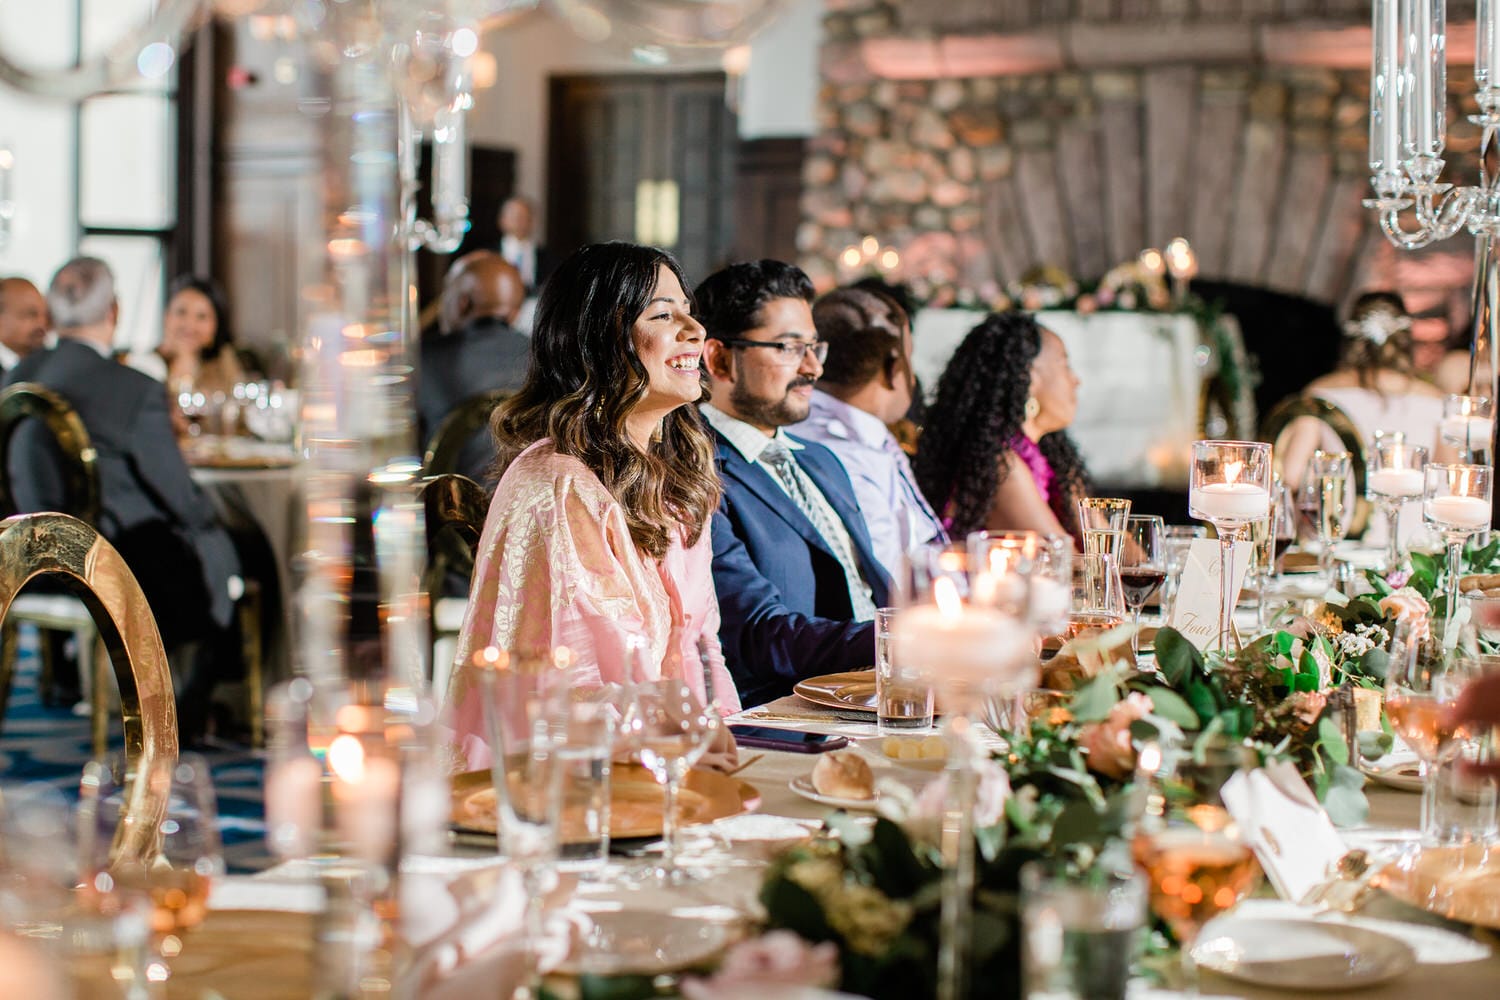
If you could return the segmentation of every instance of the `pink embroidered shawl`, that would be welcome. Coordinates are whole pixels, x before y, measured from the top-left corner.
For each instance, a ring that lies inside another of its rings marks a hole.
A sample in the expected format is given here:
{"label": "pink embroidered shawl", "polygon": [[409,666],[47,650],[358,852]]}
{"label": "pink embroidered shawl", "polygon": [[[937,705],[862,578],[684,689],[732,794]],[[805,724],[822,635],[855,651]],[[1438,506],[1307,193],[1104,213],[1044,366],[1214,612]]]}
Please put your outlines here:
{"label": "pink embroidered shawl", "polygon": [[471,770],[490,766],[479,692],[464,667],[474,652],[490,645],[526,656],[545,656],[558,646],[568,646],[578,658],[574,684],[588,686],[626,681],[626,636],[640,633],[648,642],[651,664],[659,664],[662,677],[681,677],[701,695],[704,681],[699,641],[709,663],[721,708],[738,711],[738,694],[723,662],[718,637],[720,618],[711,572],[711,543],[707,529],[690,549],[676,541],[660,562],[641,553],[633,544],[620,503],[579,459],[557,454],[548,440],[535,443],[513,461],[497,485],[480,542],[469,602],[459,639],[449,694],[458,752]]}

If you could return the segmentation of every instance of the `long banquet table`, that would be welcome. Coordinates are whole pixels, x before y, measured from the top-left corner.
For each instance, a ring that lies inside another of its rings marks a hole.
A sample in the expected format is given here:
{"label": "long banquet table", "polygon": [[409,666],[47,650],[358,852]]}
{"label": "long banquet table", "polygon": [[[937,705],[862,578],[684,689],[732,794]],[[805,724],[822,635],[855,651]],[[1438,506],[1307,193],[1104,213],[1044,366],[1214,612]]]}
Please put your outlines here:
{"label": "long banquet table", "polygon": [[[203,926],[186,936],[184,950],[175,963],[167,994],[172,998],[251,997],[263,1000],[307,997],[312,967],[312,916],[250,908],[260,896],[270,907],[285,893],[285,868],[253,877],[233,877],[226,882],[234,908],[212,910]],[[733,864],[710,880],[672,889],[636,890],[600,883],[577,891],[572,904],[587,910],[618,910],[686,913],[699,920],[737,923],[753,911],[763,865],[748,851],[736,846]],[[1500,956],[1492,951],[1486,959],[1458,964],[1423,964],[1398,981],[1360,993],[1372,1000],[1430,996],[1451,1000],[1490,1000],[1500,994]],[[738,775],[760,791],[759,813],[816,821],[826,814],[826,808],[793,794],[787,783],[810,772],[814,757],[789,753],[766,752]],[[1419,798],[1414,794],[1375,787],[1370,789],[1371,825],[1405,830],[1415,825]],[[1291,994],[1249,987],[1204,973],[1203,991],[1206,996],[1283,999]],[[841,722],[800,726],[869,733],[869,725]],[[1403,918],[1430,924],[1442,923],[1417,911],[1401,908]],[[1487,944],[1495,943],[1489,932],[1477,931],[1474,937]],[[1380,908],[1382,918],[1398,905],[1387,899]],[[454,866],[474,864],[474,851],[465,859],[454,859]],[[897,773],[893,765],[876,764],[880,774]],[[777,721],[756,720],[759,725],[777,725]]]}

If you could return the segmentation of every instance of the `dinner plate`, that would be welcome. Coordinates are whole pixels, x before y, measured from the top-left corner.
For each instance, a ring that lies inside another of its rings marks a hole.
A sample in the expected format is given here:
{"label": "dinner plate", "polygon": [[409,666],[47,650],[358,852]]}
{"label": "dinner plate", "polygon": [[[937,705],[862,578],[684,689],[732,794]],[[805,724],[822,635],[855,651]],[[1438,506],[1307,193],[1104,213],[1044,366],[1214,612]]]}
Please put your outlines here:
{"label": "dinner plate", "polygon": [[794,686],[794,693],[804,699],[820,706],[847,711],[867,712],[873,715],[877,708],[874,670],[870,669],[828,674],[802,680]]}
{"label": "dinner plate", "polygon": [[[637,763],[614,763],[610,783],[610,836],[617,840],[656,836],[662,833],[663,790],[647,769]],[[754,810],[760,803],[759,793],[753,786],[712,770],[692,769],[678,791],[677,814],[680,825],[696,825]],[[462,833],[494,834],[496,830],[496,798],[489,769],[456,774],[451,780],[451,824]],[[586,843],[592,840],[586,828],[584,803],[567,798],[563,807],[561,836],[563,845]]]}
{"label": "dinner plate", "polygon": [[869,799],[856,799],[825,795],[817,791],[808,775],[791,779],[789,783],[790,790],[799,796],[819,804],[841,809],[859,811],[874,811],[878,800],[878,795]]}
{"label": "dinner plate", "polygon": [[589,913],[592,927],[581,936],[570,956],[559,966],[559,971],[573,975],[656,975],[684,970],[707,964],[723,950],[728,940],[728,930],[723,925],[663,912],[621,910]]}
{"label": "dinner plate", "polygon": [[1500,929],[1500,852],[1492,852],[1488,844],[1472,844],[1450,847],[1423,847],[1406,853],[1378,875],[1375,884],[1397,898],[1425,910],[1462,922]]}
{"label": "dinner plate", "polygon": [[1415,755],[1407,754],[1392,754],[1379,760],[1362,763],[1360,770],[1375,782],[1394,789],[1421,793],[1423,786],[1419,762]]}
{"label": "dinner plate", "polygon": [[1203,929],[1192,951],[1197,966],[1246,983],[1297,992],[1343,990],[1366,987],[1396,979],[1414,967],[1417,958],[1412,948],[1399,939],[1362,926],[1306,919],[1243,917],[1232,914],[1214,919]]}

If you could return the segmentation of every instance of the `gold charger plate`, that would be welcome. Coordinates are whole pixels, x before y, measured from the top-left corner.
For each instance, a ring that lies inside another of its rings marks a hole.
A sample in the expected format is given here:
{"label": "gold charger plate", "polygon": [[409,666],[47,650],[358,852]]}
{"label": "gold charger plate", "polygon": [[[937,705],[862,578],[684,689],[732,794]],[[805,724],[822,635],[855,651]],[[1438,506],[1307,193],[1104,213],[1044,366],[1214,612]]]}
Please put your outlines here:
{"label": "gold charger plate", "polygon": [[1316,553],[1300,551],[1285,553],[1282,557],[1280,565],[1280,572],[1284,574],[1291,574],[1312,573],[1319,570],[1319,559]]}
{"label": "gold charger plate", "polygon": [[[627,839],[658,836],[662,833],[663,789],[645,767],[637,763],[614,763],[610,783],[610,838]],[[760,796],[754,786],[711,770],[695,769],[688,774],[678,794],[677,814],[680,825],[696,825],[751,811],[759,806]],[[454,774],[451,780],[452,808],[451,823],[459,831],[493,835],[496,831],[496,798],[489,769]],[[562,842],[569,845],[588,842],[582,797],[565,796],[562,820]]]}
{"label": "gold charger plate", "polygon": [[1419,908],[1454,920],[1500,930],[1500,860],[1490,858],[1489,846],[1484,843],[1451,847],[1425,847],[1386,867],[1377,878],[1375,884],[1397,898]]}
{"label": "gold charger plate", "polygon": [[[1139,643],[1138,648],[1140,652],[1153,652],[1155,639],[1162,626],[1143,625],[1139,634]],[[1042,641],[1042,649],[1044,656],[1055,655],[1065,643],[1065,639],[1061,636],[1047,636]]]}
{"label": "gold charger plate", "polygon": [[795,685],[793,690],[796,695],[819,706],[848,711],[875,713],[877,708],[874,669],[827,674],[802,680]]}

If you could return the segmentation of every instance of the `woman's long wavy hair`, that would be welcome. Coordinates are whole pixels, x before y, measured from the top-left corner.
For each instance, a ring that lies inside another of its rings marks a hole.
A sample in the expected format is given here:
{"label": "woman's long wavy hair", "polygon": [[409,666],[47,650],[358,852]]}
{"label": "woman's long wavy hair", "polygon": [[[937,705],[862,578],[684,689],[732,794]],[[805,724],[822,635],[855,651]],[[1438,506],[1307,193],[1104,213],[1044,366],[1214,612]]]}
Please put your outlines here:
{"label": "woman's long wavy hair", "polygon": [[521,390],[491,416],[491,429],[498,446],[497,473],[502,473],[521,451],[539,439],[550,438],[557,452],[579,459],[596,474],[622,506],[634,544],[643,552],[660,559],[679,535],[687,546],[697,542],[720,500],[720,487],[714,467],[712,442],[694,405],[684,405],[671,412],[644,453],[631,442],[625,420],[648,390],[649,374],[637,355],[632,328],[656,289],[659,265],[669,267],[686,290],[689,286],[676,260],[660,249],[621,242],[588,245],[567,258],[543,285],[533,326],[530,368]]}
{"label": "woman's long wavy hair", "polygon": [[[1032,376],[1032,366],[1042,347],[1042,331],[1031,316],[1018,311],[990,314],[966,336],[951,358],[939,382],[935,400],[927,411],[913,467],[920,488],[950,524],[950,534],[956,539],[985,528],[997,489],[1010,468],[999,460],[1012,450],[1012,442],[1021,432]],[[1055,474],[1048,504],[1064,528],[1076,537],[1079,533],[1075,500],[1087,494],[1089,483],[1080,454],[1064,430],[1043,435],[1038,446]]]}
{"label": "woman's long wavy hair", "polygon": [[1402,297],[1394,291],[1373,291],[1361,294],[1355,301],[1344,327],[1345,338],[1339,366],[1355,370],[1360,387],[1379,393],[1378,374],[1385,369],[1412,376],[1414,370],[1412,321]]}

